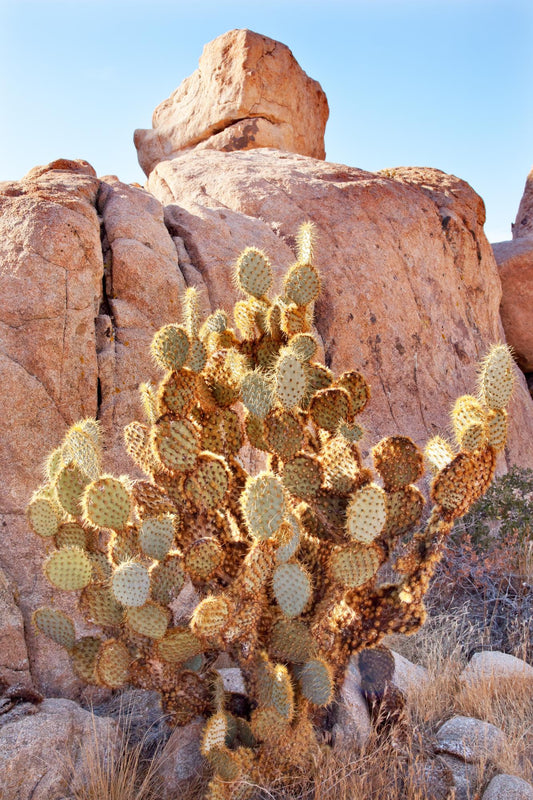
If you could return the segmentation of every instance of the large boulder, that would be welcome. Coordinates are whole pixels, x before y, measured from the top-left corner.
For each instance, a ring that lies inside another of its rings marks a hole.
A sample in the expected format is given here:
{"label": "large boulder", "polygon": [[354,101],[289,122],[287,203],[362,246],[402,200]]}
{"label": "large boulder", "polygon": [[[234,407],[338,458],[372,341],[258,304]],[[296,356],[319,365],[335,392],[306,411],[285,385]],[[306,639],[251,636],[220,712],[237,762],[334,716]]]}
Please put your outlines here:
{"label": "large boulder", "polygon": [[512,233],[513,239],[528,238],[533,238],[533,168],[527,177],[522,198],[520,203],[515,222],[512,226]]}
{"label": "large boulder", "polygon": [[172,158],[183,149],[208,147],[226,151],[263,147],[271,147],[324,159],[324,131],[329,112],[326,97],[319,84],[307,76],[298,64],[288,47],[265,36],[243,29],[230,31],[206,45],[199,62],[199,68],[179,86],[171,96],[157,107],[153,115],[152,130],[136,130],[135,139],[140,165],[148,176],[160,160]]}

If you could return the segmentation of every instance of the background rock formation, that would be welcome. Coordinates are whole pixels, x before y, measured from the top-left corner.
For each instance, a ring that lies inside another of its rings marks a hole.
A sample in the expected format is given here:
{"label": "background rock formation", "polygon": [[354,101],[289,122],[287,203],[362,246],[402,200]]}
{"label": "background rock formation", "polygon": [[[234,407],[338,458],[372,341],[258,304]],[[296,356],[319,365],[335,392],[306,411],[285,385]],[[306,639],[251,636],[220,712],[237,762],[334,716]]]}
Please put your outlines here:
{"label": "background rock formation", "polygon": [[[20,181],[0,184],[0,271],[3,293],[2,326],[3,406],[11,411],[0,445],[0,507],[4,537],[0,560],[25,623],[13,640],[16,653],[0,649],[2,669],[19,669],[45,693],[75,697],[81,690],[59,649],[33,634],[30,612],[50,599],[50,587],[40,574],[46,547],[28,529],[23,510],[39,481],[40,466],[46,454],[59,443],[67,426],[82,416],[96,416],[104,423],[107,445],[105,464],[108,471],[135,473],[121,445],[122,425],[141,415],[136,385],[156,375],[148,353],[148,342],[160,326],[179,317],[179,295],[188,284],[203,288],[205,308],[231,307],[235,298],[229,267],[247,244],[263,248],[280,271],[293,261],[294,236],[300,223],[311,218],[318,227],[317,266],[322,270],[324,289],[315,317],[327,364],[337,373],[348,368],[360,368],[374,389],[370,413],[365,415],[368,447],[381,437],[399,432],[411,435],[419,445],[449,427],[448,412],[453,397],[474,390],[476,363],[493,341],[504,339],[499,314],[501,286],[492,251],[483,232],[483,200],[463,181],[432,169],[402,168],[377,174],[322,161],[327,104],[320,86],[303,74],[286,47],[248,31],[237,31],[219,38],[205,48],[200,67],[156,113],[156,132],[136,136],[141,162],[150,173],[146,190],[121,183],[115,176],[98,179],[87,162],[61,160],[32,171]],[[507,461],[533,466],[533,403],[518,372]],[[232,134],[252,114],[268,122],[256,140]],[[283,111],[271,111],[284,96],[294,99],[281,103]],[[29,672],[24,665],[24,640],[29,657]],[[91,627],[79,625],[80,635]]]}

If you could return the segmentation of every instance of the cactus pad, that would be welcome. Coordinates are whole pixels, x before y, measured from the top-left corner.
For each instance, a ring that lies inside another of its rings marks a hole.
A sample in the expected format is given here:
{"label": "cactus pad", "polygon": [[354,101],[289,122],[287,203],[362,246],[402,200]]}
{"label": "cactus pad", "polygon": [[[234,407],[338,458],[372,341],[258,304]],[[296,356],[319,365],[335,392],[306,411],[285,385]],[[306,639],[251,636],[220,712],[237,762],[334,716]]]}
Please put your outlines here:
{"label": "cactus pad", "polygon": [[366,544],[371,543],[382,531],[386,522],[386,494],[378,485],[372,483],[365,486],[355,492],[352,496],[348,505],[346,515],[346,531],[353,540]]}
{"label": "cactus pad", "polygon": [[423,454],[410,438],[401,436],[393,436],[382,440],[371,450],[376,470],[382,477],[386,491],[394,491],[410,484],[414,484],[422,477],[424,470]]}
{"label": "cactus pad", "polygon": [[224,458],[207,452],[200,454],[194,471],[187,479],[184,487],[186,493],[198,508],[215,509],[221,504],[229,488],[229,470]]}
{"label": "cactus pad", "polygon": [[168,373],[159,388],[157,396],[158,409],[160,416],[169,413],[181,417],[186,416],[192,408],[195,402],[196,375],[190,369],[184,368],[178,371]]}
{"label": "cactus pad", "polygon": [[164,637],[157,642],[156,647],[158,655],[163,661],[174,664],[182,663],[193,657],[202,653],[204,648],[197,636],[187,628],[175,628],[168,631]]}
{"label": "cactus pad", "polygon": [[289,341],[288,350],[290,352],[303,363],[308,362],[315,356],[318,346],[316,340],[311,334],[305,333],[300,333],[293,336]]}
{"label": "cactus pad", "polygon": [[272,282],[272,269],[269,260],[263,252],[253,247],[248,247],[241,254],[235,266],[235,279],[240,290],[254,297],[259,298],[263,297],[270,289]]}
{"label": "cactus pad", "polygon": [[57,473],[54,485],[57,499],[64,511],[74,517],[81,516],[81,503],[83,492],[90,480],[86,474],[73,462],[62,467]]}
{"label": "cactus pad", "polygon": [[507,439],[507,433],[508,429],[507,420],[507,411],[499,409],[489,409],[487,416],[487,430],[488,444],[497,451],[503,450]]}
{"label": "cactus pad", "polygon": [[59,527],[54,539],[57,548],[59,549],[63,547],[76,547],[82,549],[86,549],[88,540],[87,534],[83,527],[77,523],[64,523]]}
{"label": "cactus pad", "polygon": [[322,659],[309,660],[303,667],[299,677],[302,693],[311,703],[320,706],[325,706],[329,704],[333,698],[334,685],[331,667]]}
{"label": "cactus pad", "polygon": [[57,534],[61,517],[61,511],[53,500],[44,494],[37,492],[34,495],[27,508],[27,515],[29,523],[34,533],[44,538],[48,538]]}
{"label": "cactus pad", "polygon": [[271,383],[265,375],[261,371],[257,370],[245,374],[242,380],[241,387],[241,394],[242,402],[249,412],[259,419],[263,420],[271,409],[273,404],[273,391]]}
{"label": "cactus pad", "polygon": [[455,455],[449,443],[438,435],[429,440],[425,447],[424,454],[427,464],[433,475],[435,475],[452,461]]}
{"label": "cactus pad", "polygon": [[514,383],[513,360],[510,349],[507,345],[494,345],[483,362],[480,378],[480,394],[483,401],[490,409],[505,409],[509,402],[512,392]]}
{"label": "cactus pad", "polygon": [[336,382],[337,386],[346,390],[350,396],[351,402],[352,413],[357,414],[361,413],[367,405],[370,398],[370,388],[363,376],[360,373],[353,371],[343,373]]}
{"label": "cactus pad", "polygon": [[74,625],[71,619],[64,613],[55,609],[43,607],[35,611],[32,618],[34,624],[40,632],[61,646],[70,651],[74,646],[76,638]]}
{"label": "cactus pad", "polygon": [[319,273],[313,265],[296,263],[292,266],[288,272],[284,282],[284,289],[286,297],[297,306],[305,306],[315,301],[319,295],[321,283]]}
{"label": "cactus pad", "polygon": [[307,383],[307,375],[303,365],[299,359],[289,350],[281,354],[276,365],[275,374],[275,387],[276,395],[282,406],[286,410],[291,410],[303,399],[306,393]]}
{"label": "cactus pad", "polygon": [[123,481],[109,476],[103,476],[87,486],[83,496],[83,508],[84,518],[94,526],[120,531],[124,529],[129,518],[131,509],[131,501],[129,493]]}
{"label": "cactus pad", "polygon": [[127,607],[138,607],[143,606],[148,599],[150,591],[150,575],[146,567],[139,563],[132,561],[125,561],[119,565],[112,575],[112,591],[117,601],[121,604]]}
{"label": "cactus pad", "polygon": [[186,331],[178,325],[171,324],[163,327],[155,334],[151,344],[151,353],[158,366],[163,370],[174,371],[180,370],[184,365],[187,359],[189,350],[189,339]]}
{"label": "cactus pad", "polygon": [[52,553],[46,560],[44,564],[44,571],[47,578],[55,587],[69,591],[75,591],[83,588],[88,585],[92,577],[92,564],[86,552],[76,547],[65,547]]}
{"label": "cactus pad", "polygon": [[265,472],[253,478],[249,478],[241,498],[242,511],[249,532],[254,539],[268,539],[278,531],[287,510],[286,498],[282,483],[278,477]]}
{"label": "cactus pad", "polygon": [[228,621],[230,616],[231,606],[228,600],[222,595],[218,596],[208,596],[201,601],[196,608],[193,614],[191,622],[191,630],[200,638],[211,639],[218,636]]}
{"label": "cactus pad", "polygon": [[224,556],[223,550],[218,542],[215,538],[207,537],[203,537],[192,543],[184,555],[184,568],[194,580],[208,580],[222,563]]}
{"label": "cactus pad", "polygon": [[311,580],[306,570],[299,563],[279,563],[274,572],[272,582],[273,593],[283,613],[289,618],[300,616],[310,599],[312,590]]}
{"label": "cactus pad", "polygon": [[199,452],[199,439],[198,434],[192,422],[185,420],[172,421],[162,420],[155,425],[152,430],[152,447],[161,465],[171,472],[191,471],[196,463]]}
{"label": "cactus pad", "polygon": [[351,413],[351,403],[349,395],[345,389],[339,388],[328,388],[316,392],[311,401],[309,409],[311,417],[316,425],[320,428],[334,434],[342,421],[349,420]]}
{"label": "cactus pad", "polygon": [[283,522],[276,536],[277,549],[276,550],[276,562],[283,563],[291,559],[298,549],[300,542],[300,530],[297,518],[292,514],[288,514],[286,521]]}
{"label": "cactus pad", "polygon": [[282,661],[294,663],[303,663],[311,657],[315,646],[313,638],[307,626],[302,620],[290,619],[283,617],[273,625],[271,640],[271,653],[273,657]]}
{"label": "cactus pad", "polygon": [[267,416],[264,422],[264,439],[269,451],[277,455],[284,461],[289,461],[302,449],[304,441],[303,432],[296,418],[289,412],[284,411],[280,409],[274,409]]}
{"label": "cactus pad", "polygon": [[86,636],[76,641],[69,653],[73,669],[77,676],[88,683],[97,683],[99,682],[95,674],[95,670],[97,658],[102,645],[102,640],[96,637]]}
{"label": "cactus pad", "polygon": [[151,595],[153,599],[166,606],[173,598],[177,596],[183,587],[185,579],[185,573],[183,567],[183,557],[180,555],[170,553],[165,560],[154,565],[149,569],[150,577]]}
{"label": "cactus pad", "polygon": [[319,461],[312,456],[301,454],[284,464],[282,475],[282,480],[285,487],[293,496],[305,500],[309,500],[316,496],[320,488],[322,481],[322,469]]}
{"label": "cactus pad", "polygon": [[135,633],[152,639],[159,640],[165,635],[170,619],[170,611],[152,600],[148,600],[143,606],[137,607],[131,607],[127,609],[125,618],[127,624]]}
{"label": "cactus pad", "polygon": [[80,599],[80,609],[82,609],[87,619],[95,624],[105,626],[118,626],[123,622],[124,612],[123,607],[119,604],[107,583],[96,583],[92,582],[82,592]]}
{"label": "cactus pad", "polygon": [[375,575],[380,565],[379,551],[371,545],[369,546],[350,544],[333,549],[330,559],[329,564],[330,573],[335,582],[346,588],[356,588],[363,585]]}
{"label": "cactus pad", "polygon": [[153,559],[160,561],[164,559],[172,548],[174,542],[175,524],[173,515],[165,515],[158,517],[145,517],[140,528],[138,538],[139,544],[144,554]]}
{"label": "cactus pad", "polygon": [[96,659],[96,675],[102,684],[112,689],[117,689],[123,686],[127,683],[129,675],[129,669],[131,661],[130,655],[126,646],[123,642],[111,639],[102,644]]}

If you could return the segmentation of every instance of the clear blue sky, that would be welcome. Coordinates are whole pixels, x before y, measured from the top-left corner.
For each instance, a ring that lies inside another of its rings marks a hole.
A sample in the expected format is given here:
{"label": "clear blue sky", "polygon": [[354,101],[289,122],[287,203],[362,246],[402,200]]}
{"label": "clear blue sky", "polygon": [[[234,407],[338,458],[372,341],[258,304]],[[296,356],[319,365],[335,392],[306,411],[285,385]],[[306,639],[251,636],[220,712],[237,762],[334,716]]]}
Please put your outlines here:
{"label": "clear blue sky", "polygon": [[533,158],[533,0],[360,0],[263,2],[156,0],[61,0],[0,0],[0,39],[3,66],[0,77],[0,180],[20,178],[33,166],[61,157],[88,159],[100,175],[117,174],[122,180],[144,182],[131,137],[136,127],[150,127],[152,110],[195,69],[204,44],[231,28],[249,28],[286,43],[306,72],[322,84],[331,108],[326,134],[326,159],[371,170],[402,165],[433,166],[464,178],[483,196],[487,207],[486,233],[491,241],[510,238],[510,230]]}

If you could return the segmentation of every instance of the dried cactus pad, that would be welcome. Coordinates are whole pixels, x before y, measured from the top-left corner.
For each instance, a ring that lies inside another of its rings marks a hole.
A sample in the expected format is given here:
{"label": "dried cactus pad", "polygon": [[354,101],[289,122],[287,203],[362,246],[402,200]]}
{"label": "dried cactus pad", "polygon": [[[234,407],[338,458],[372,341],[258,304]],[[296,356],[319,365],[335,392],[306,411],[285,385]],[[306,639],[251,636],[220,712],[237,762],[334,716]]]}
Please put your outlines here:
{"label": "dried cactus pad", "polygon": [[108,476],[102,477],[88,485],[83,496],[83,507],[85,519],[95,526],[120,531],[124,529],[129,518],[131,509],[131,502],[128,490],[121,480]]}
{"label": "dried cactus pad", "polygon": [[410,438],[401,436],[393,436],[382,440],[373,448],[372,452],[375,468],[382,477],[385,487],[389,491],[394,491],[410,484],[414,484],[422,477],[424,470],[423,455],[421,451]]}

